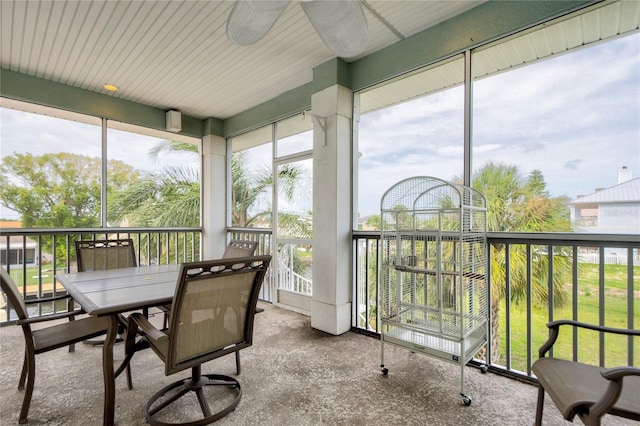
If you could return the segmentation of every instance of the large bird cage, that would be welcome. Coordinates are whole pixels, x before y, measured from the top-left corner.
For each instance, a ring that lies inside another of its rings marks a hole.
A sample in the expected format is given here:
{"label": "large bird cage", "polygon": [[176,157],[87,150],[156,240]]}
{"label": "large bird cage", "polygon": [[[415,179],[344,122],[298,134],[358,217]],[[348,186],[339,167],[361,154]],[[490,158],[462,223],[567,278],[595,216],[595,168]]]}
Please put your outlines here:
{"label": "large bird cage", "polygon": [[[384,345],[389,343],[432,356],[460,365],[460,394],[465,405],[471,405],[471,399],[464,391],[464,367],[488,340],[488,299],[486,221],[486,201],[483,195],[471,188],[431,177],[414,177],[399,182],[387,190],[381,200],[381,244],[379,306],[381,310],[381,371],[386,375],[388,371],[384,364]],[[482,371],[487,371],[483,364]]]}

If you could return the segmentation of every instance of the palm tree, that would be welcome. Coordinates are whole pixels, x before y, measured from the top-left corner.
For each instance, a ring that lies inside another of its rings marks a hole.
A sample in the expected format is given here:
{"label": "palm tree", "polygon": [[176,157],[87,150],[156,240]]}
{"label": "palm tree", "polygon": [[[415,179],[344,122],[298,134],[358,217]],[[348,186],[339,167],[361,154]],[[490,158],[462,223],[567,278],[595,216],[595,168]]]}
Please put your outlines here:
{"label": "palm tree", "polygon": [[[265,168],[256,175],[249,175],[246,168],[247,154],[243,151],[233,153],[232,162],[232,225],[240,227],[253,227],[261,223],[271,223],[272,213],[270,202],[267,209],[252,213],[261,197],[269,194],[273,184],[273,175],[269,169]],[[287,201],[294,201],[295,191],[302,173],[300,168],[288,164],[281,167],[278,173],[278,186]],[[282,213],[279,216],[279,226],[288,232],[295,232],[306,237],[311,237],[311,230],[308,219],[298,214]]]}
{"label": "palm tree", "polygon": [[[196,227],[200,225],[200,175],[196,168],[185,166],[181,167],[168,167],[159,172],[144,174],[123,191],[113,192],[108,202],[108,220],[114,222],[126,221],[130,226],[151,227]],[[245,152],[234,153],[232,160],[232,211],[233,225],[240,227],[251,227],[264,222],[271,223],[271,210],[270,206],[251,215],[262,195],[270,193],[273,177],[269,169],[252,176],[247,173]],[[311,222],[308,216],[290,213],[281,213],[279,217],[279,226],[289,232],[296,232],[300,235],[311,237]],[[279,187],[288,201],[292,201],[301,172],[299,168],[289,165],[281,168],[278,176]],[[166,140],[158,143],[149,152],[150,159],[156,158],[161,152],[191,152],[198,155],[198,147],[190,144]]]}
{"label": "palm tree", "polygon": [[[540,171],[534,170],[525,181],[521,178],[516,166],[489,162],[481,167],[474,175],[472,187],[482,193],[487,199],[487,227],[490,232],[558,232],[571,230],[566,200],[559,197],[550,197],[546,189],[546,184]],[[524,245],[495,245],[490,259],[491,263],[492,322],[491,327],[492,349],[492,361],[497,362],[499,358],[499,325],[500,302],[505,299],[507,286],[509,285],[512,302],[517,304],[526,301],[527,287],[527,253]],[[532,280],[532,302],[534,306],[542,307],[547,305],[549,292],[548,286],[549,256],[544,250],[537,251],[533,250],[531,254]],[[553,275],[552,280],[554,304],[560,306],[565,303],[566,295],[565,283],[571,280],[571,261],[563,249],[556,249],[553,254]],[[506,283],[506,259],[508,253],[510,264],[510,281]]]}
{"label": "palm tree", "polygon": [[108,201],[108,218],[112,221],[121,221],[125,219],[133,226],[150,227],[199,227],[200,192],[199,175],[197,169],[190,167],[167,167],[161,172],[147,173],[133,183],[124,191],[115,192]]}

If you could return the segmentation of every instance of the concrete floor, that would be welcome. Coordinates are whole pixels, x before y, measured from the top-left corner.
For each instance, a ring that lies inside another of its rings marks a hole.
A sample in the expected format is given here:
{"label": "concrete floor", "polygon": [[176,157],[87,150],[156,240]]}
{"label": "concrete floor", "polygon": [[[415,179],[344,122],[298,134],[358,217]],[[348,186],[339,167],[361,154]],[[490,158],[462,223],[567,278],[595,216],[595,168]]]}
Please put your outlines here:
{"label": "concrete floor", "polygon": [[[259,303],[266,310],[256,316],[253,346],[241,351],[242,373],[238,377],[243,389],[243,397],[236,410],[215,424],[222,425],[532,425],[535,414],[537,387],[493,374],[482,374],[475,368],[466,367],[465,392],[474,399],[470,406],[464,406],[460,397],[460,369],[455,365],[388,345],[385,349],[385,364],[389,369],[388,377],[380,374],[380,340],[351,332],[335,337],[313,329],[308,317],[270,305]],[[73,354],[61,349],[37,356],[36,383],[29,418],[30,425],[100,425],[102,421],[103,393],[101,370],[101,349],[80,344]],[[132,363],[134,390],[127,390],[124,376],[117,379],[115,423],[122,426],[144,425],[143,407],[150,396],[166,384],[188,376],[188,370],[169,377],[164,376],[163,363],[149,350],[136,354]],[[16,424],[23,395],[17,386],[23,354],[23,337],[19,326],[0,327],[0,422],[2,426]],[[203,373],[235,374],[235,357],[231,355],[203,365]],[[544,419],[545,425],[569,425],[561,417],[547,398]],[[606,417],[604,425],[639,424]],[[122,344],[116,346],[116,360],[122,359]]]}

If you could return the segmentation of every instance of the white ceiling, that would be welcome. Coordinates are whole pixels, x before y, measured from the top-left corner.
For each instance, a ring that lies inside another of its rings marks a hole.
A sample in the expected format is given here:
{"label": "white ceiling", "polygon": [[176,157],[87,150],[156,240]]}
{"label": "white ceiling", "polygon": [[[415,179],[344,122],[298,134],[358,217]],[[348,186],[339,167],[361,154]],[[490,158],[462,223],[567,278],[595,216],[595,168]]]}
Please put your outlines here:
{"label": "white ceiling", "polygon": [[[1,66],[10,70],[101,93],[109,93],[102,86],[108,83],[120,88],[112,96],[164,109],[176,109],[187,115],[202,119],[210,117],[225,119],[271,99],[282,93],[312,81],[312,69],[332,58],[333,54],[321,41],[297,1],[292,1],[271,31],[259,43],[244,47],[233,45],[225,35],[226,20],[233,6],[233,1],[172,0],[168,1],[126,1],[0,0]],[[363,0],[370,36],[368,47],[359,57],[343,59],[350,61],[369,54],[399,41],[399,36],[408,37],[479,5],[485,1],[400,1]],[[373,11],[394,27],[393,32]]]}

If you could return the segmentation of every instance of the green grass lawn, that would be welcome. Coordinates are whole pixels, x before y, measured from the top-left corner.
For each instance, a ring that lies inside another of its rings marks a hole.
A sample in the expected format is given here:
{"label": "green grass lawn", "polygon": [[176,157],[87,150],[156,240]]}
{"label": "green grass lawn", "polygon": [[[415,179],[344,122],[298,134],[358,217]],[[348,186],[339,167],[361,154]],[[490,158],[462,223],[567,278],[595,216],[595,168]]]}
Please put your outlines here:
{"label": "green grass lawn", "polygon": [[[604,324],[610,327],[627,328],[627,266],[619,265],[605,265],[605,293],[604,301],[605,317]],[[600,324],[599,279],[599,265],[582,264],[579,272],[578,283],[577,320],[585,322]],[[512,305],[511,314],[511,328],[512,368],[526,372],[527,349],[526,342],[527,319],[526,306]],[[582,329],[578,334],[578,360],[590,364],[599,364],[600,354],[599,333]],[[539,347],[545,342],[548,336],[547,322],[548,318],[548,308],[532,308],[532,360],[537,359]],[[622,336],[605,336],[605,366],[627,365],[627,338]],[[572,328],[561,329],[560,336],[554,347],[554,356],[571,359],[573,353]],[[635,266],[634,271],[634,328],[640,328],[640,267]],[[566,287],[569,297],[565,306],[554,308],[553,319],[573,319],[571,287],[568,283]],[[506,316],[501,311],[499,330],[501,358],[499,364],[506,364],[505,354],[506,342],[505,324]],[[634,365],[640,365],[640,338],[634,338]]]}
{"label": "green grass lawn", "polygon": [[[37,266],[31,266],[26,268],[26,273],[27,293],[37,293],[39,282],[39,271]],[[47,290],[53,287],[54,276],[52,266],[50,265],[41,265],[41,276],[43,289]],[[21,288],[23,281],[23,277],[25,270],[21,267],[11,268],[10,275],[19,288]],[[58,273],[63,273],[66,269],[63,267],[58,269]],[[58,284],[57,288],[61,289],[63,287]]]}

